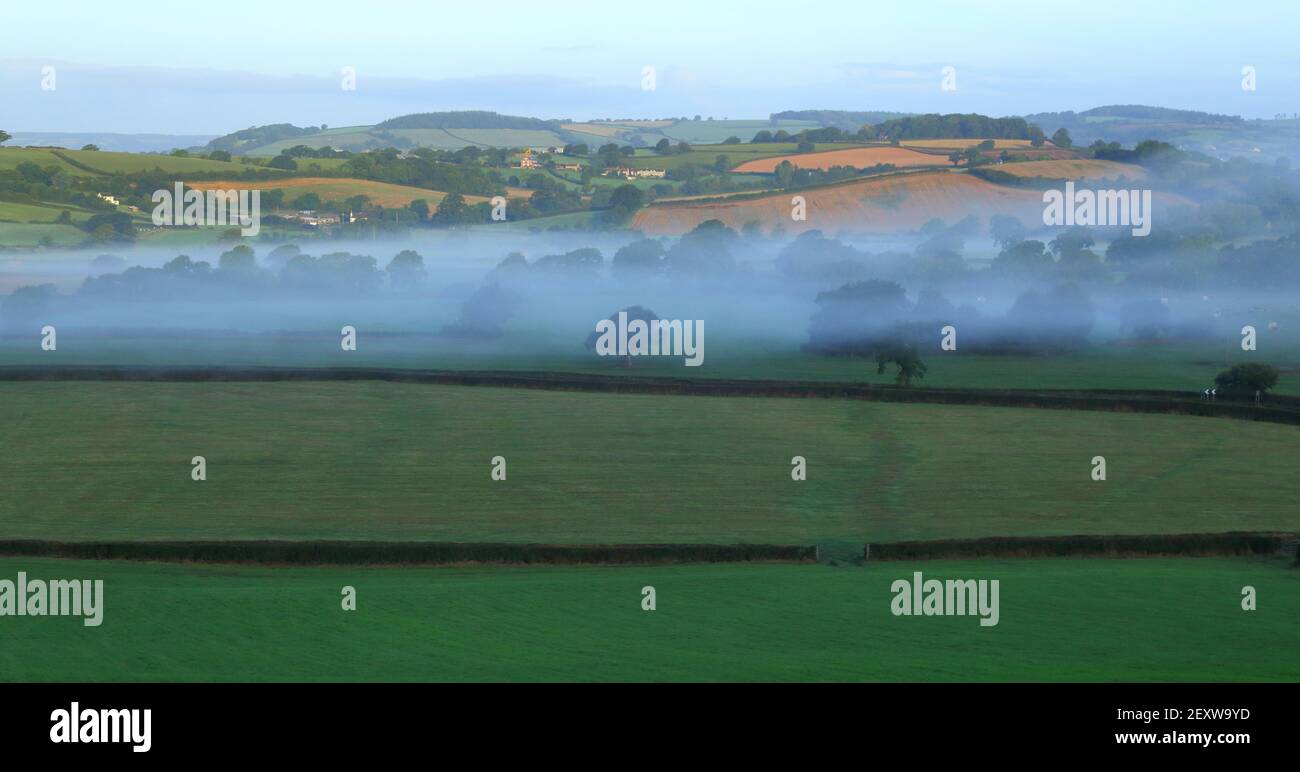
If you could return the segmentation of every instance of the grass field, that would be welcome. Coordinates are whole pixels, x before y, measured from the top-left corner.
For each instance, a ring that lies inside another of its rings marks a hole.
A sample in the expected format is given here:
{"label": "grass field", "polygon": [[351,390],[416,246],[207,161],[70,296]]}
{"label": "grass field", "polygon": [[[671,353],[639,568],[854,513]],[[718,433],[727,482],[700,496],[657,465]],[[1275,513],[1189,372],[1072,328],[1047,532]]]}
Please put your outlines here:
{"label": "grass field", "polygon": [[[0,681],[1300,681],[1294,642],[1300,620],[1300,573],[1280,559],[1187,558],[873,563],[857,568],[773,564],[582,568],[270,568],[2,558],[0,577],[104,579],[103,624],[85,628],[77,617],[4,618],[6,646],[0,648]],[[980,628],[976,617],[893,617],[889,584],[918,570],[928,578],[997,578],[1000,583],[999,625]],[[1258,590],[1258,611],[1240,610],[1241,588],[1249,584]],[[657,611],[641,611],[641,587],[656,589]],[[357,611],[340,610],[343,586],[356,588]]]}
{"label": "grass field", "polygon": [[[352,539],[584,543],[810,543],[832,539],[866,541],[1018,535],[1300,530],[1300,479],[1292,469],[1299,435],[1293,426],[1177,416],[818,400],[621,395],[379,383],[0,383],[0,475],[8,490],[0,502],[0,538],[94,539]],[[208,459],[208,481],[190,481],[190,460],[197,454]],[[808,458],[808,481],[791,481],[791,457]],[[508,481],[490,480],[490,458],[507,458]],[[1091,458],[1107,457],[1109,480],[1091,481]]]}
{"label": "grass field", "polygon": [[47,203],[28,203],[5,201],[0,201],[0,222],[19,223],[52,223],[58,218],[62,211],[67,210],[74,222],[81,222],[89,218],[92,213],[73,204]]}
{"label": "grass field", "polygon": [[[652,151],[642,151],[627,160],[627,165],[632,168],[649,168],[671,170],[687,165],[710,167],[714,165],[719,155],[727,157],[729,169],[745,163],[771,157],[794,154],[798,146],[794,143],[767,143],[753,144],[745,143],[734,145],[724,145],[718,144],[693,146],[690,151],[681,154],[661,155]],[[837,146],[842,149],[846,146]]]}
{"label": "grass field", "polygon": [[24,162],[32,162],[42,167],[55,166],[69,174],[79,176],[149,171],[157,168],[166,172],[185,173],[212,172],[241,172],[251,168],[245,164],[201,158],[175,156],[156,154],[35,148],[0,148],[0,169],[11,169]]}
{"label": "grass field", "polygon": [[865,168],[883,164],[891,164],[900,168],[915,166],[947,166],[949,162],[945,156],[920,152],[899,147],[862,147],[851,149],[835,149],[802,154],[770,157],[746,162],[736,167],[734,171],[742,173],[773,173],[781,162],[788,161],[797,168],[814,169],[829,169],[836,166],[849,166],[857,168]]}
{"label": "grass field", "polygon": [[[200,190],[245,188],[252,184],[265,191],[284,190],[286,203],[289,207],[296,197],[314,192],[324,201],[340,203],[352,196],[367,195],[371,202],[389,208],[403,208],[416,199],[424,199],[432,206],[441,201],[446,193],[415,187],[362,179],[333,177],[296,177],[291,179],[254,183],[231,181],[202,181],[186,182],[187,186]],[[488,200],[484,197],[466,195],[465,200],[470,203]]]}

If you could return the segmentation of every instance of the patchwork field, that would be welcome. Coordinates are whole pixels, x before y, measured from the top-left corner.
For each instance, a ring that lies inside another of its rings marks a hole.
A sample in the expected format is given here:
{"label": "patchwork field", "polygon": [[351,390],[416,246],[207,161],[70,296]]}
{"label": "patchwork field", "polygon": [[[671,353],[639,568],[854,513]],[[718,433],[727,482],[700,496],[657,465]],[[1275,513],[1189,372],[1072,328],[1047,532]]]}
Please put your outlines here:
{"label": "patchwork field", "polygon": [[[103,578],[103,623],[85,628],[79,618],[5,618],[6,646],[0,648],[0,681],[1280,681],[1300,681],[1294,641],[1300,616],[1300,573],[1283,560],[1205,558],[898,562],[851,568],[781,564],[582,568],[277,568],[0,558],[0,575],[12,580],[20,570],[35,578]],[[999,579],[999,624],[981,628],[976,617],[893,617],[890,583],[917,570],[927,578]],[[1258,611],[1240,610],[1241,587],[1258,590]],[[641,587],[655,587],[657,610],[641,611]],[[341,588],[356,589],[357,611],[340,610]]]}
{"label": "patchwork field", "polygon": [[849,166],[857,168],[866,168],[881,164],[891,164],[899,168],[917,166],[945,166],[950,164],[945,156],[917,151],[899,147],[864,147],[844,150],[832,150],[802,154],[778,156],[748,161],[736,167],[734,171],[741,173],[773,173],[779,164],[787,160],[797,168],[826,170],[836,166]]}
{"label": "patchwork field", "polygon": [[[280,383],[0,383],[0,475],[8,491],[0,501],[0,538],[95,539],[348,539],[580,543],[807,543],[835,539],[866,541],[1023,535],[1300,530],[1300,479],[1293,471],[1296,426],[1180,416],[797,399],[580,393],[356,381]],[[808,481],[791,481],[791,457],[808,458]],[[1108,458],[1109,480],[1091,481],[1091,458]],[[492,481],[490,459],[507,458],[508,481]],[[191,458],[207,458],[208,480],[191,481]]]}
{"label": "patchwork field", "polygon": [[[737,230],[752,221],[767,230],[778,222],[788,231],[850,229],[863,232],[891,232],[914,230],[936,217],[952,224],[971,214],[985,220],[995,214],[1010,215],[1028,221],[1041,216],[1041,193],[996,185],[964,174],[939,171],[931,173],[901,174],[760,197],[650,206],[638,211],[632,226],[653,235],[680,235],[707,220],[716,219]],[[791,196],[796,193],[807,200],[807,220],[791,221]]]}

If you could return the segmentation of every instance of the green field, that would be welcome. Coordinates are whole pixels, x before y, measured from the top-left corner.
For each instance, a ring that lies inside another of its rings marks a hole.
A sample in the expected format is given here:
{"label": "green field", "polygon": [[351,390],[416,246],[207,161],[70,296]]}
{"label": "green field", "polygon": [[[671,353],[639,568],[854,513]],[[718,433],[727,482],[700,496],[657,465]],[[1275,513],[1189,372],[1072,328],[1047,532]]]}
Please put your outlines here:
{"label": "green field", "polygon": [[88,233],[72,225],[61,225],[41,223],[16,223],[0,222],[0,247],[31,248],[43,244],[54,247],[69,247],[79,245],[86,241]]}
{"label": "green field", "polygon": [[[1021,535],[1300,530],[1300,476],[1293,474],[1298,432],[1294,426],[1179,416],[799,399],[650,396],[358,382],[248,383],[7,383],[0,383],[0,475],[7,493],[0,501],[0,537],[70,540],[220,539],[351,539],[582,543],[812,543],[823,540],[883,541]],[[208,481],[190,481],[190,461],[195,454],[207,457]],[[1109,480],[1091,481],[1091,458],[1107,457]],[[808,480],[791,481],[791,457],[807,457]],[[508,480],[490,480],[490,458],[507,458]]]}
{"label": "green field", "polygon": [[167,172],[185,173],[218,172],[233,173],[245,171],[251,167],[240,163],[189,157],[179,157],[167,155],[100,151],[66,150],[53,150],[40,148],[0,148],[0,169],[15,168],[19,163],[32,162],[42,167],[55,166],[71,175],[79,176],[149,171],[157,168]]}
{"label": "green field", "polygon": [[[711,168],[719,155],[726,155],[730,169],[749,161],[797,153],[797,143],[764,143],[754,144],[744,143],[736,145],[724,145],[718,144],[693,146],[690,151],[682,154],[662,155],[644,150],[626,161],[630,168],[675,169],[688,164]],[[849,149],[863,146],[855,144],[822,145],[819,149]]]}
{"label": "green field", "polygon": [[[1300,621],[1300,573],[1282,559],[1206,558],[898,562],[854,568],[779,564],[652,567],[278,568],[2,558],[0,577],[104,579],[103,623],[94,628],[68,617],[1,617],[0,681],[1286,681],[1300,681],[1300,661],[1293,652]],[[919,569],[929,579],[999,579],[999,624],[981,628],[976,617],[895,617],[890,613],[891,583]],[[1250,584],[1258,592],[1258,611],[1241,611],[1241,588]],[[356,588],[357,610],[342,611],[339,603],[344,585]],[[641,611],[641,588],[655,587],[657,610]]]}
{"label": "green field", "polygon": [[63,210],[67,210],[74,222],[81,222],[89,218],[93,213],[72,204],[46,203],[29,203],[5,201],[0,201],[0,222],[19,223],[53,223]]}

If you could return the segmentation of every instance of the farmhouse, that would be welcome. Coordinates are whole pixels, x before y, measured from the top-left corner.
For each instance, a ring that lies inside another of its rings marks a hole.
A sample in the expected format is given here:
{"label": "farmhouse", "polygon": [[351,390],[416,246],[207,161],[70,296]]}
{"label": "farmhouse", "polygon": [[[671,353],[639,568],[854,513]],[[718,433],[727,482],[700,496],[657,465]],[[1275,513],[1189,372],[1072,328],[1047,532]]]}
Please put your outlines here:
{"label": "farmhouse", "polygon": [[518,165],[513,168],[528,169],[540,169],[542,164],[533,157],[531,149],[525,149]]}

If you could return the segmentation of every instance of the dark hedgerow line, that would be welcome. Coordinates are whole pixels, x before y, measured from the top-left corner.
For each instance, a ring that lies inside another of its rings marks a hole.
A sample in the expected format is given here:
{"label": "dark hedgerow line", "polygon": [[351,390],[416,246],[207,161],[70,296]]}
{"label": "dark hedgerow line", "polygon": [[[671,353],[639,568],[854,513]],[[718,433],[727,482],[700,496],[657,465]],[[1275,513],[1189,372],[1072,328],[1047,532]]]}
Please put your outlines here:
{"label": "dark hedgerow line", "polygon": [[[321,541],[151,541],[75,542],[32,540],[0,540],[0,556],[209,563],[305,565],[437,565],[478,563],[516,565],[644,565],[747,562],[812,562],[820,559],[817,546],[744,544],[574,545],[428,542]],[[867,560],[903,560],[1042,557],[1217,556],[1278,555],[1295,548],[1295,534],[1234,532],[1214,534],[1086,535],[1035,537],[1006,537],[865,544],[856,555]]]}
{"label": "dark hedgerow line", "polygon": [[1153,413],[1230,418],[1300,425],[1300,398],[1270,394],[1264,406],[1221,398],[1210,402],[1194,392],[1142,390],[1060,389],[1036,390],[908,387],[840,382],[674,378],[547,372],[423,370],[379,368],[190,367],[91,366],[0,366],[0,381],[248,382],[373,380],[402,383],[530,388],[556,390],[673,395],[790,398],[837,398],[888,402]]}

